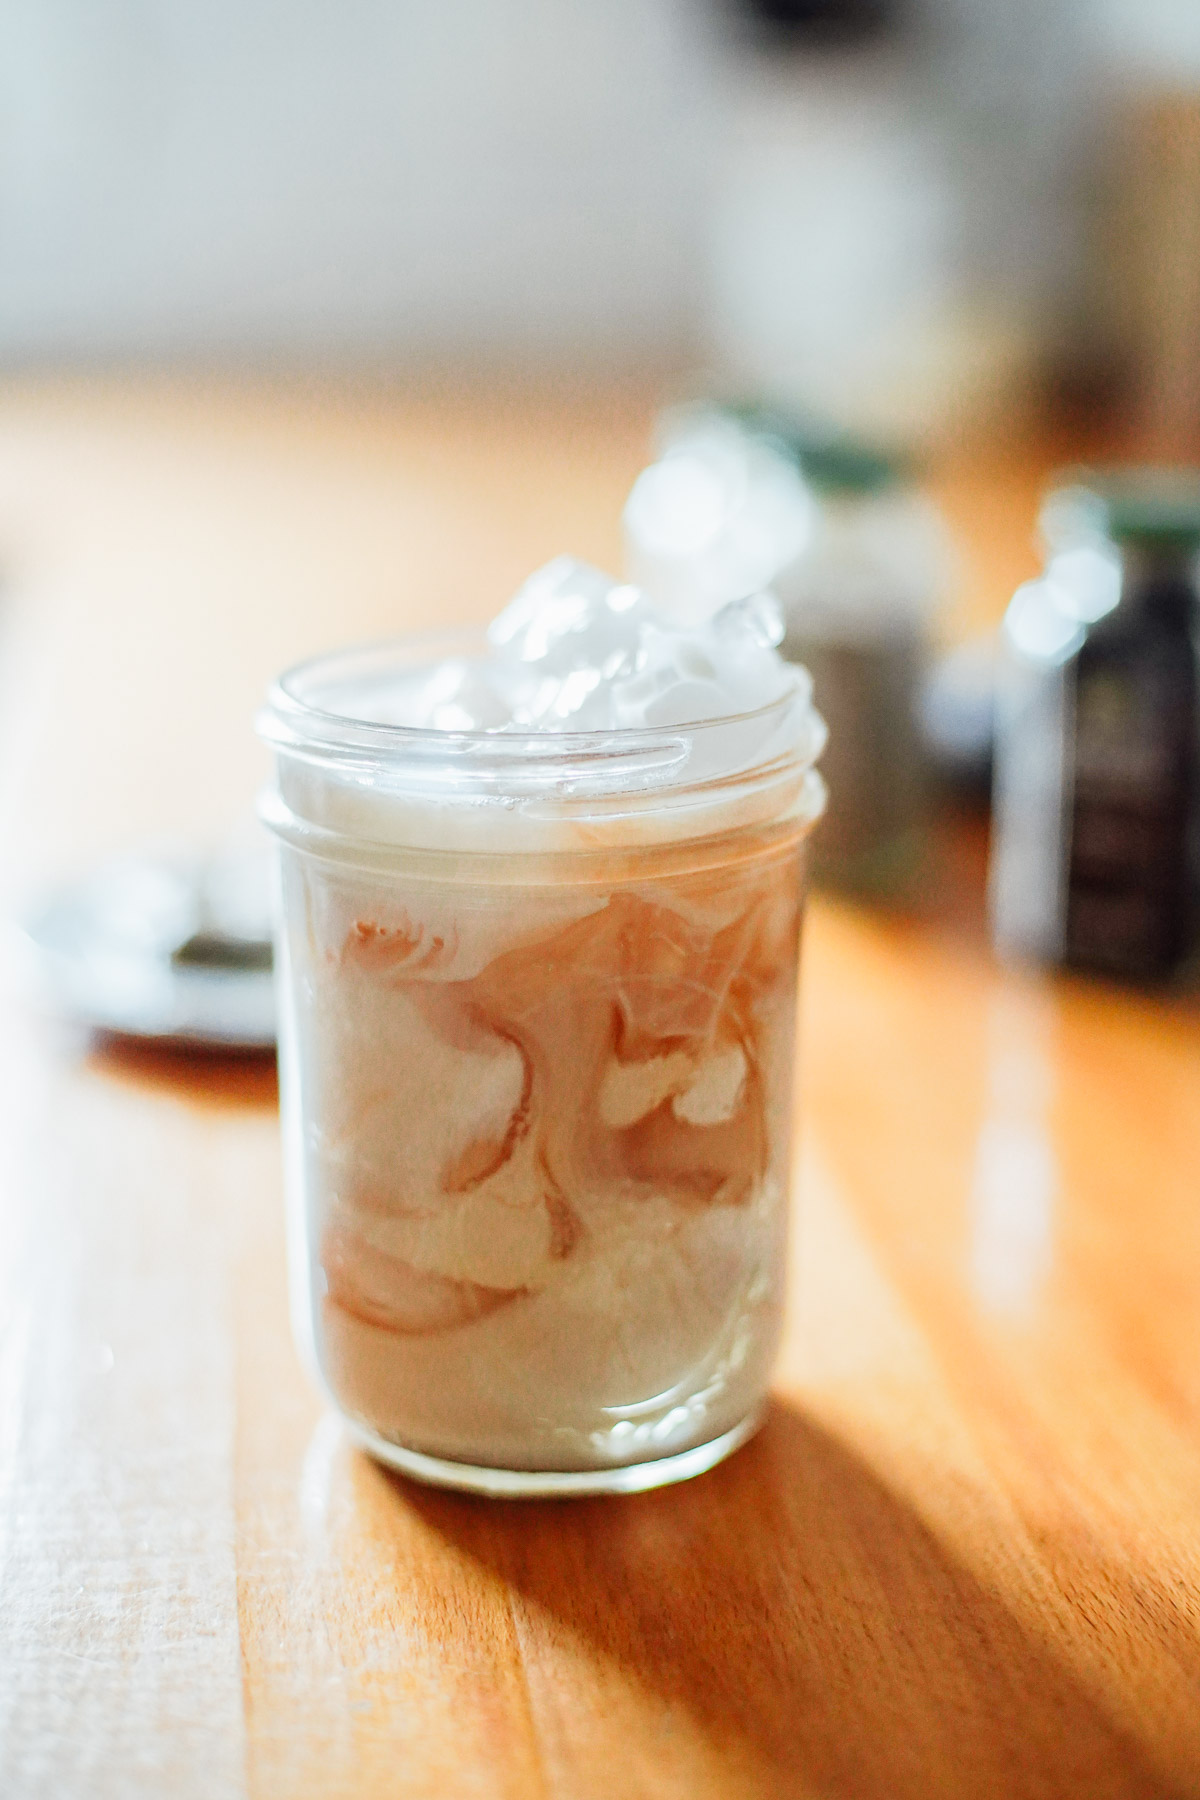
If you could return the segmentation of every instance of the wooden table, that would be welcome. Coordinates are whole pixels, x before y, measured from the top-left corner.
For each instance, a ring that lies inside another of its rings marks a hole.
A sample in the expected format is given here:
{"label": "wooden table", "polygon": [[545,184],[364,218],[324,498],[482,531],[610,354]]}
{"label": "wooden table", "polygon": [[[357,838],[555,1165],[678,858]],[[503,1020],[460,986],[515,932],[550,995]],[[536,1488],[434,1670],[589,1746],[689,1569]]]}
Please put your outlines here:
{"label": "wooden table", "polygon": [[[971,844],[962,838],[925,915],[902,920],[823,898],[812,907],[804,991],[804,1121],[791,1323],[768,1425],[732,1462],[687,1487],[631,1499],[528,1505],[481,1502],[406,1486],[352,1450],[297,1368],[287,1329],[273,1077],[261,1068],[80,1047],[33,1011],[8,979],[0,1007],[0,1794],[36,1797],[595,1796],[1103,1797],[1200,1794],[1200,1030],[1189,1006],[998,972],[985,951]],[[530,565],[565,546],[614,563],[618,504],[644,453],[647,395],[458,398],[251,386],[11,384],[0,410],[0,806],[5,904],[119,846],[174,832],[216,839],[249,810],[263,766],[248,725],[261,688],[279,664],[338,640],[487,613]],[[967,542],[962,622],[990,617],[1030,562],[1030,508],[1048,450],[1014,447],[949,464],[937,483]]]}

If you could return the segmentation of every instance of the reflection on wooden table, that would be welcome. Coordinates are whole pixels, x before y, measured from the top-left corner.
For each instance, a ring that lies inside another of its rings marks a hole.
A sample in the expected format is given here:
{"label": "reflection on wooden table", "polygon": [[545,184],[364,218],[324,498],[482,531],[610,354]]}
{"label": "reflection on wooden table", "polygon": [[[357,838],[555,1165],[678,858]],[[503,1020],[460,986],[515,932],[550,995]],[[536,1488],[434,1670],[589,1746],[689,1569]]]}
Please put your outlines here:
{"label": "reflection on wooden table", "polygon": [[[273,1079],[263,1068],[103,1047],[86,1056],[32,1012],[9,981],[0,1002],[0,1791],[7,1795],[887,1796],[1173,1795],[1200,1789],[1200,1030],[1193,1005],[996,971],[982,943],[978,832],[948,837],[941,890],[922,917],[885,917],[827,897],[811,907],[803,996],[803,1129],[791,1321],[772,1416],[753,1445],[695,1484],[633,1499],[510,1506],[415,1489],[353,1453],[299,1370],[288,1337]],[[613,563],[617,505],[643,451],[645,397],[496,403],[29,385],[0,411],[0,539],[8,580],[0,638],[0,794],[7,900],[102,851],[172,827],[214,833],[251,800],[262,766],[247,723],[262,683],[283,660],[331,641],[488,611],[525,568],[566,544]],[[969,539],[968,617],[986,619],[1021,573],[1039,467],[1054,451],[1014,449],[947,473],[940,488]]]}

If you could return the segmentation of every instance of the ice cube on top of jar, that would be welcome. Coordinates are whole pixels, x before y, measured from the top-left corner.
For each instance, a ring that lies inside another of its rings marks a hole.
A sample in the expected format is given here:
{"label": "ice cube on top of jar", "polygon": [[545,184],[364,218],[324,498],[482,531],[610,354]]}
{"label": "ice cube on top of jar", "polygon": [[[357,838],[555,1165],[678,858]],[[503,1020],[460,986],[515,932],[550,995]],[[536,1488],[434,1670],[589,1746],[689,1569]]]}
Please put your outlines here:
{"label": "ice cube on top of jar", "polygon": [[278,784],[263,810],[282,843],[282,1053],[296,1310],[322,1380],[364,1444],[408,1473],[489,1492],[641,1487],[707,1466],[748,1434],[761,1409],[779,1326],[790,1148],[791,1072],[803,840],[823,801],[812,765],[823,738],[803,674],[777,657],[778,615],[760,596],[683,629],[658,615],[638,590],[562,558],[534,576],[479,640],[344,653],[305,666],[278,684],[263,724],[277,754]]}
{"label": "ice cube on top of jar", "polygon": [[580,732],[717,721],[750,711],[779,698],[796,679],[774,651],[784,632],[777,605],[764,593],[730,603],[704,623],[684,627],[655,609],[637,587],[616,582],[595,569],[563,555],[536,572],[492,623],[474,653],[446,657],[433,665],[397,671],[391,683],[366,701],[371,721],[457,732]]}

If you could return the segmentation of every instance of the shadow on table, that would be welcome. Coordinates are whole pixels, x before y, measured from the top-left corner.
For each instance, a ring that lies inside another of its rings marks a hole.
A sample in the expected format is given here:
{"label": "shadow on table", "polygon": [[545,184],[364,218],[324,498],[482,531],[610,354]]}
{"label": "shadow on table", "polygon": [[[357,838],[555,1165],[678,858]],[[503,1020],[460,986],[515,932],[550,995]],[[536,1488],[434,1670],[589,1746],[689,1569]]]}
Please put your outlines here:
{"label": "shadow on table", "polygon": [[[530,1609],[527,1637],[546,1639],[536,1615],[548,1614],[625,1686],[634,1686],[669,1731],[671,1711],[686,1708],[718,1757],[727,1748],[734,1789],[776,1797],[837,1793],[859,1800],[928,1800],[932,1797],[1169,1796],[1179,1792],[1152,1769],[1138,1743],[1111,1720],[1044,1642],[944,1547],[916,1514],[854,1453],[796,1409],[776,1401],[759,1438],[722,1467],[687,1485],[632,1497],[566,1502],[492,1502],[433,1492],[387,1476],[400,1498],[448,1539],[506,1578]],[[575,1654],[540,1687],[536,1667],[529,1672],[535,1700],[571,1743]],[[662,1738],[663,1769],[671,1765],[670,1737]]]}

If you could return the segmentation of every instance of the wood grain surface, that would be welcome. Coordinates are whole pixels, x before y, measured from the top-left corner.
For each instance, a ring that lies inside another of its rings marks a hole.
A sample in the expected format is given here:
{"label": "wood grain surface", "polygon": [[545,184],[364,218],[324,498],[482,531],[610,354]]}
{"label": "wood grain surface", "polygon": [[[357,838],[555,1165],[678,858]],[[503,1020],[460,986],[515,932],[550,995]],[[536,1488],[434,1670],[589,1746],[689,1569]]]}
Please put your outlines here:
{"label": "wood grain surface", "polygon": [[[761,1436],[723,1467],[683,1488],[632,1498],[544,1504],[489,1503],[408,1486],[353,1451],[297,1366],[288,1333],[273,1074],[261,1066],[81,1044],[37,1010],[11,957],[0,992],[0,1793],[8,1800],[378,1797],[851,1797],[855,1800],[1200,1795],[1200,1019],[1193,1004],[998,971],[982,941],[978,830],[951,832],[925,908],[903,918],[820,897],[811,910],[803,987],[802,1126],[790,1322],[773,1409]],[[487,614],[530,566],[565,547],[615,564],[619,502],[644,456],[651,395],[445,396],[241,385],[26,382],[0,395],[0,899],[17,908],[48,881],[146,838],[217,841],[249,816],[263,766],[249,723],[264,682],[287,660],[338,641]],[[1037,442],[963,454],[933,476],[966,546],[958,628],[992,618],[1029,565],[1032,500],[1056,447]]]}

